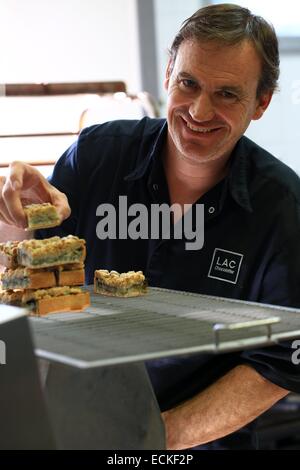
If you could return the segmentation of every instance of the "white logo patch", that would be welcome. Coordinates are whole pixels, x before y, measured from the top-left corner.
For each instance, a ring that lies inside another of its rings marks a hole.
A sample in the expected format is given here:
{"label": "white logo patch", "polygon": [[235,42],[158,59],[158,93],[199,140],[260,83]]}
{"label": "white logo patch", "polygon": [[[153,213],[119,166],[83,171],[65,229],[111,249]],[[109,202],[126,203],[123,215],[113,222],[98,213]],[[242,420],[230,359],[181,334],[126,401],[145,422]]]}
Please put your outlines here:
{"label": "white logo patch", "polygon": [[218,248],[215,248],[213,256],[208,275],[208,277],[220,280],[234,284],[236,284],[238,279],[239,274],[241,265],[243,259],[243,255],[241,254]]}

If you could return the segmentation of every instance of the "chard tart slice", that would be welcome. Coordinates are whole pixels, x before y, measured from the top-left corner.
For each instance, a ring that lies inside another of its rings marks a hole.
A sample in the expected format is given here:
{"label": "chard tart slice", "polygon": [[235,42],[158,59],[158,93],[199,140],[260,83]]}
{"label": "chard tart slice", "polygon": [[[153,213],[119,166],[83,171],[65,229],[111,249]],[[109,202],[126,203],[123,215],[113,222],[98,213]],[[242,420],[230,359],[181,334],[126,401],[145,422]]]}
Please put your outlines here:
{"label": "chard tart slice", "polygon": [[55,268],[56,270],[57,285],[60,286],[83,285],[85,280],[84,263],[76,263],[74,264],[67,264],[62,266],[58,266]]}
{"label": "chard tart slice", "polygon": [[26,230],[34,230],[38,229],[54,227],[60,225],[61,221],[57,212],[56,207],[49,203],[43,203],[41,204],[34,204],[28,205],[24,207],[24,211],[27,218],[28,225]]}
{"label": "chard tart slice", "polygon": [[49,268],[39,269],[34,270],[30,268],[18,268],[14,269],[6,269],[1,275],[1,281],[2,289],[38,289],[52,287],[56,287],[56,277],[54,269]]}
{"label": "chard tart slice", "polygon": [[77,287],[63,286],[65,287],[55,287],[47,289],[30,290],[12,290],[0,291],[0,302],[6,304],[27,308],[31,314],[40,316],[52,313],[68,312],[81,311],[90,306],[90,297],[89,292],[86,292]]}
{"label": "chard tart slice", "polygon": [[119,273],[116,271],[100,270],[95,270],[94,277],[94,291],[99,294],[118,297],[134,297],[146,294],[147,292],[147,282],[142,271],[134,272],[136,271],[130,271],[126,273]]}
{"label": "chard tart slice", "polygon": [[18,266],[17,249],[19,242],[20,241],[7,241],[9,242],[0,243],[0,265],[4,266],[8,268],[15,268]]}
{"label": "chard tart slice", "polygon": [[80,263],[84,262],[86,254],[85,240],[79,238],[75,236],[69,235],[69,236],[61,238],[57,236],[46,239],[40,240],[33,239],[29,240],[25,240],[19,243],[17,248],[19,265],[33,269],[58,265]]}
{"label": "chard tart slice", "polygon": [[85,275],[83,262],[76,264],[70,264],[45,268],[36,269],[20,267],[15,269],[10,269],[6,268],[4,272],[0,274],[1,285],[2,289],[39,289],[60,286],[79,286],[84,284],[84,279]]}

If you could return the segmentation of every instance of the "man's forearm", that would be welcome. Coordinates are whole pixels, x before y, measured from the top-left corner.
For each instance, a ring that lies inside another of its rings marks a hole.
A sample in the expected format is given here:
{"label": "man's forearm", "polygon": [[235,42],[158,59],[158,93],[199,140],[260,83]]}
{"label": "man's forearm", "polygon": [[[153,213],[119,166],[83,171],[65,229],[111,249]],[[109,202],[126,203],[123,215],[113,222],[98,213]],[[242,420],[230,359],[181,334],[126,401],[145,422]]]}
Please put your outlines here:
{"label": "man's forearm", "polygon": [[246,365],[239,365],[205,390],[188,401],[162,414],[166,429],[167,449],[181,449],[188,448],[218,439],[239,429],[254,419],[269,408],[280,399],[290,392],[265,379],[251,367]]}

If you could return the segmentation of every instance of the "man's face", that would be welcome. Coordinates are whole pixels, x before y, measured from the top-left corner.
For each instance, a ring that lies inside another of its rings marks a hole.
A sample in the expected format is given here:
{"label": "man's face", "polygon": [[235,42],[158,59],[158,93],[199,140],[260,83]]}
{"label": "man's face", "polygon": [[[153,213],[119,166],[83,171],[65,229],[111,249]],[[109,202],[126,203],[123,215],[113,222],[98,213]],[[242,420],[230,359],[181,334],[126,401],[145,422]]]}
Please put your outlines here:
{"label": "man's face", "polygon": [[246,41],[236,46],[228,47],[217,46],[211,43],[203,44],[193,40],[186,40],[180,45],[174,64],[169,64],[166,77],[165,85],[168,92],[167,113],[169,132],[169,149],[179,157],[194,165],[223,158],[227,159],[241,135],[245,132],[252,119],[259,119],[268,105],[272,95],[271,91],[257,100],[256,93],[261,70],[260,60],[252,44]]}

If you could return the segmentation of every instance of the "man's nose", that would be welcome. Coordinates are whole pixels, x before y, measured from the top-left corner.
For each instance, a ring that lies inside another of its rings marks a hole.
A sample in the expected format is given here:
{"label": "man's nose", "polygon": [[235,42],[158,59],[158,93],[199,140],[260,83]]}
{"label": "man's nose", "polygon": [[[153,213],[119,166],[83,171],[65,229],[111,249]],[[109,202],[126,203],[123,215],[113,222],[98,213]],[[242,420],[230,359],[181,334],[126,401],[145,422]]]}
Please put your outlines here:
{"label": "man's nose", "polygon": [[189,111],[190,116],[196,121],[208,121],[212,120],[215,115],[215,112],[213,104],[210,97],[206,94],[205,93],[201,93],[200,95],[195,98],[193,102],[190,106]]}

